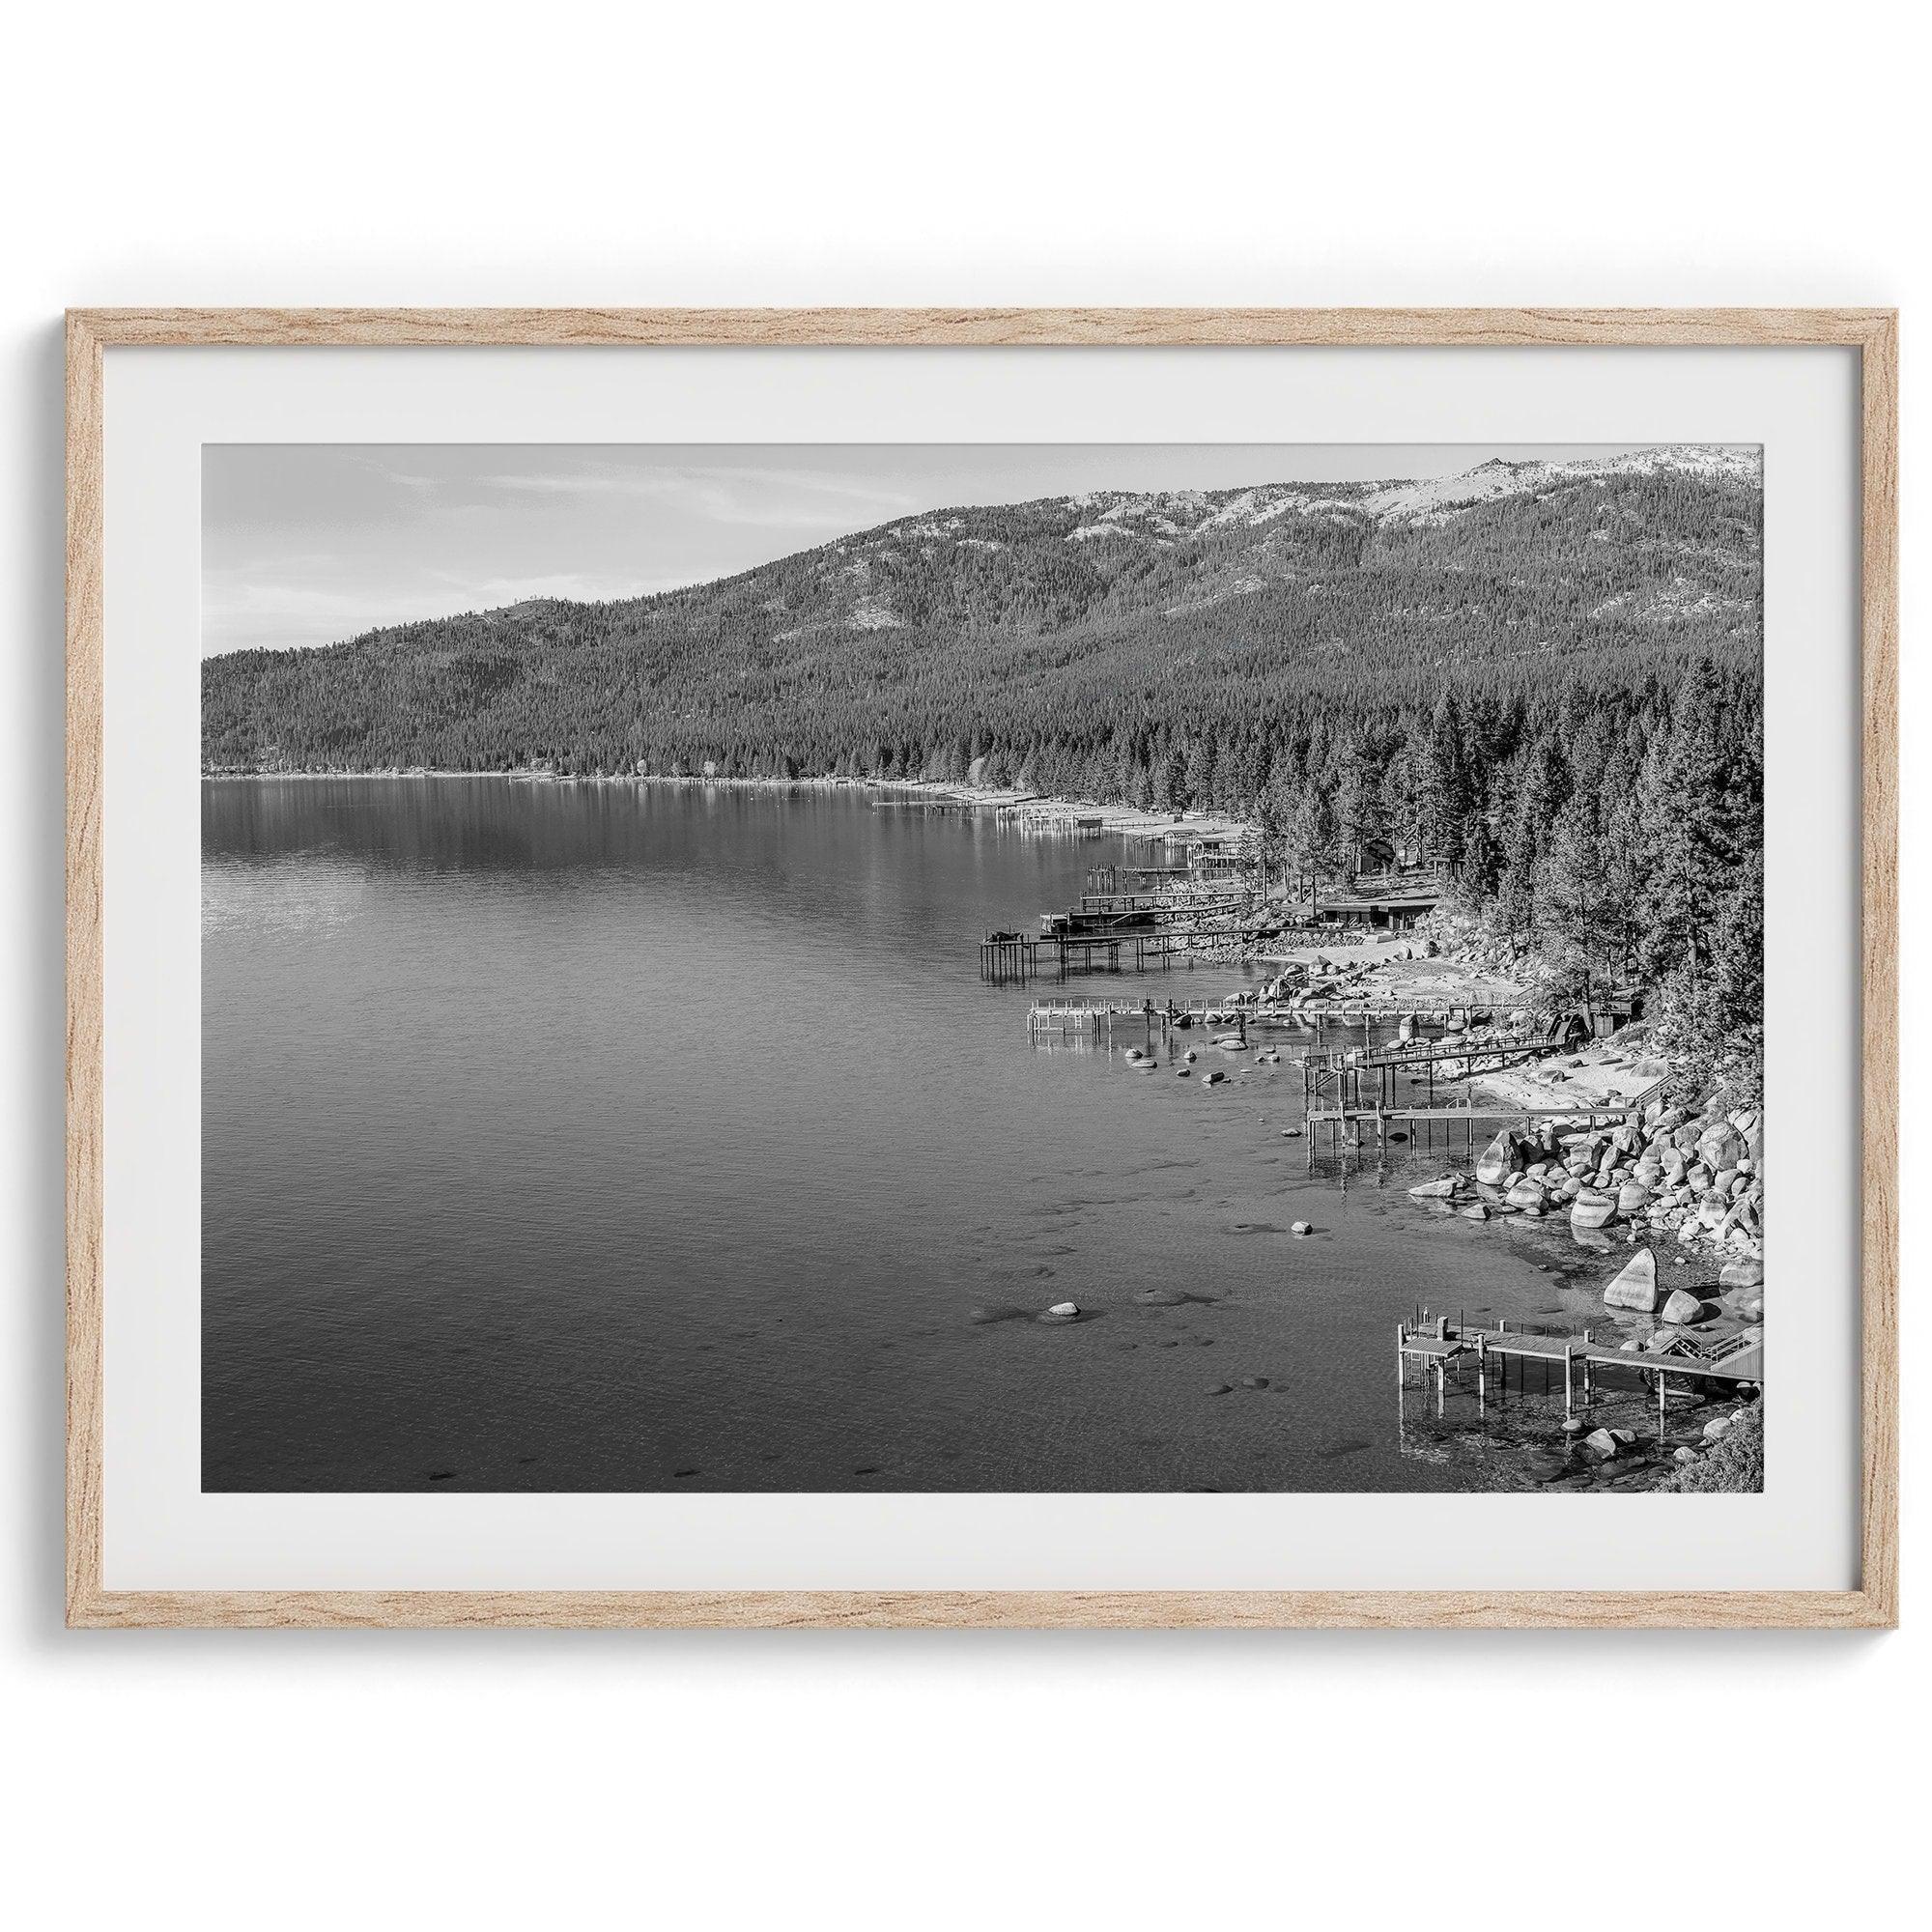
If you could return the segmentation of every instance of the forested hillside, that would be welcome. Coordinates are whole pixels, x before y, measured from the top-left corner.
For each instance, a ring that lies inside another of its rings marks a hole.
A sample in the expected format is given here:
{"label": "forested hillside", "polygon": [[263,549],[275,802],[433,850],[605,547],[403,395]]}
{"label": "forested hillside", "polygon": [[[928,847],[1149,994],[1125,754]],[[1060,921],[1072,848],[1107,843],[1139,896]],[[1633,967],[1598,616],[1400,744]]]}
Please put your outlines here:
{"label": "forested hillside", "polygon": [[210,771],[433,768],[774,777],[841,774],[965,779],[1154,807],[1208,806],[1258,816],[1290,855],[1325,867],[1370,837],[1454,860],[1491,920],[1641,971],[1713,1037],[1755,1023],[1757,945],[1762,493],[1755,453],[1678,447],[1599,462],[1488,464],[1453,479],[1054,498],[910,517],[710,584],[605,605],[544,602],[378,631],[319,652],[238,652],[204,667],[203,756]]}

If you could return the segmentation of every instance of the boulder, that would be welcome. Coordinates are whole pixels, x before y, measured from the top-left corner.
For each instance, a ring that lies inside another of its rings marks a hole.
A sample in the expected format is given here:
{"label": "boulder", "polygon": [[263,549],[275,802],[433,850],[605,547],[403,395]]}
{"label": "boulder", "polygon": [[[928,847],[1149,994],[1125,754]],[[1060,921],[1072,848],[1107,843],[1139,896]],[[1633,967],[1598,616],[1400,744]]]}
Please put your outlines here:
{"label": "boulder", "polygon": [[1605,1195],[1580,1192],[1571,1208],[1572,1226],[1585,1229],[1597,1229],[1605,1226],[1617,1213],[1617,1203]]}
{"label": "boulder", "polygon": [[1696,1455],[1695,1451],[1688,1447],[1679,1446],[1673,1453],[1673,1460],[1681,1464],[1696,1461]]}
{"label": "boulder", "polygon": [[1506,1132],[1498,1134],[1478,1161],[1475,1172],[1479,1180],[1492,1185],[1500,1183],[1513,1170],[1515,1163],[1515,1151],[1511,1136]]}
{"label": "boulder", "polygon": [[1296,1236],[1307,1236],[1314,1233],[1313,1225],[1305,1221],[1296,1220],[1291,1224],[1291,1234]]}
{"label": "boulder", "polygon": [[1660,1319],[1668,1323],[1693,1324],[1708,1319],[1708,1310],[1699,1297],[1686,1290],[1679,1289],[1671,1292],[1663,1303]]}
{"label": "boulder", "polygon": [[1654,1313],[1660,1300],[1655,1254],[1647,1245],[1639,1248],[1605,1291],[1604,1298],[1605,1305],[1646,1314]]}
{"label": "boulder", "polygon": [[1719,1415],[1704,1424],[1703,1435],[1706,1441],[1715,1442],[1727,1433],[1731,1426],[1731,1417]]}
{"label": "boulder", "polygon": [[1420,1183],[1406,1190],[1411,1197],[1426,1198],[1451,1198],[1458,1192],[1460,1184],[1459,1178],[1451,1176]]}
{"label": "boulder", "polygon": [[1719,1273],[1719,1285],[1726,1289],[1749,1289],[1761,1286],[1764,1279],[1764,1269],[1761,1261],[1749,1260],[1727,1264]]}
{"label": "boulder", "polygon": [[1457,1210],[1462,1217],[1479,1222],[1485,1222],[1490,1218],[1491,1210],[1480,1201],[1463,1207]]}
{"label": "boulder", "polygon": [[1049,1321],[1065,1321],[1076,1320],[1081,1312],[1077,1304],[1071,1301],[1065,1301],[1049,1307],[1040,1319]]}
{"label": "boulder", "polygon": [[1639,1179],[1632,1179],[1625,1181],[1619,1189],[1616,1204],[1618,1212],[1627,1216],[1634,1215],[1648,1207],[1650,1202],[1650,1189]]}
{"label": "boulder", "polygon": [[1600,1427],[1583,1437],[1583,1446],[1601,1459],[1607,1460],[1615,1457],[1619,1451],[1619,1444],[1610,1431]]}

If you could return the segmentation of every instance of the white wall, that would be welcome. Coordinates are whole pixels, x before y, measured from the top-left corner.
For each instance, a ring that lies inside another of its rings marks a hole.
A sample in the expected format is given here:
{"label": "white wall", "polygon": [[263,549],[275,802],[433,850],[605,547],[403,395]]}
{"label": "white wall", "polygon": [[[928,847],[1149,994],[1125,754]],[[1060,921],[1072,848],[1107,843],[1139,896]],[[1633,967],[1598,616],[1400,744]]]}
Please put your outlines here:
{"label": "white wall", "polygon": [[[66,1634],[59,1626],[60,311],[65,304],[211,302],[1921,302],[1923,110],[1890,8],[1279,7],[620,8],[189,5],[29,12],[10,25],[0,487],[0,708],[14,741],[0,767],[0,1050],[5,1056],[4,1599],[0,1601],[9,1894],[32,1923],[99,1924],[158,1906],[208,1924],[559,1920],[588,1910],[683,1924],[804,1916],[902,1924],[1207,1921],[1229,1914],[1427,1917],[1441,1926],[1629,1914],[1686,1923],[1752,1901],[1842,1912],[1860,1888],[1917,1870],[1923,1832],[1903,1792],[1919,1757],[1929,1652],[1922,1627],[1893,1636],[731,1636]],[[1907,1427],[1908,1551],[1924,1529],[1922,1432]],[[1645,1855],[1642,1885],[1616,1897],[1597,1878],[1619,1849]],[[1923,438],[1908,368],[1907,483]],[[1913,1029],[1906,1091],[1926,1086],[1922,1028]],[[1922,895],[1908,911],[1909,969],[1923,932]],[[1908,1222],[1908,1296],[1925,1258]]]}

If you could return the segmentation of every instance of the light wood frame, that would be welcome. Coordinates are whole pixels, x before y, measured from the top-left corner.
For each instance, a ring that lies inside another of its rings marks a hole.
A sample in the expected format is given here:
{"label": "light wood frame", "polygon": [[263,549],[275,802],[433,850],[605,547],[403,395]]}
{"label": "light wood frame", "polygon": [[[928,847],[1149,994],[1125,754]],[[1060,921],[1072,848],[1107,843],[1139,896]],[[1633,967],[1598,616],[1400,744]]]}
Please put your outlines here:
{"label": "light wood frame", "polygon": [[[1897,315],[1889,309],[266,309],[71,310],[67,319],[67,1616],[71,1626],[391,1627],[1879,1627],[1898,1622],[1898,1280],[1897,1280]],[[1321,345],[1847,347],[1861,355],[1862,411],[1862,1198],[1861,1533],[1861,1586],[1848,1591],[113,1592],[102,1585],[102,353],[114,346]]]}

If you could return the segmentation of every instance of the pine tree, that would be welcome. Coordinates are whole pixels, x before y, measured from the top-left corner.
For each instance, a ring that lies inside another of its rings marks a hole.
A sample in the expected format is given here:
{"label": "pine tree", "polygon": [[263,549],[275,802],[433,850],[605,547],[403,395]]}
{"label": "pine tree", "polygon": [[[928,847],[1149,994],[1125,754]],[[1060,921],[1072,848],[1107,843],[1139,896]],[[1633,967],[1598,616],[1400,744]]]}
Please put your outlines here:
{"label": "pine tree", "polygon": [[1379,763],[1365,736],[1356,738],[1345,749],[1338,776],[1334,812],[1348,862],[1351,867],[1362,866],[1364,847],[1386,837],[1387,815],[1381,788]]}
{"label": "pine tree", "polygon": [[1429,727],[1420,773],[1421,835],[1429,854],[1458,867],[1463,861],[1472,813],[1471,788],[1464,746],[1463,717],[1453,690],[1437,700]]}
{"label": "pine tree", "polygon": [[1643,784],[1646,820],[1654,836],[1639,946],[1639,965],[1652,983],[1673,982],[1678,1004],[1686,1012],[1699,1009],[1711,979],[1718,905],[1738,872],[1750,815],[1747,793],[1754,763],[1725,727],[1723,691],[1714,667],[1700,663],[1680,690],[1669,727],[1646,758]]}

